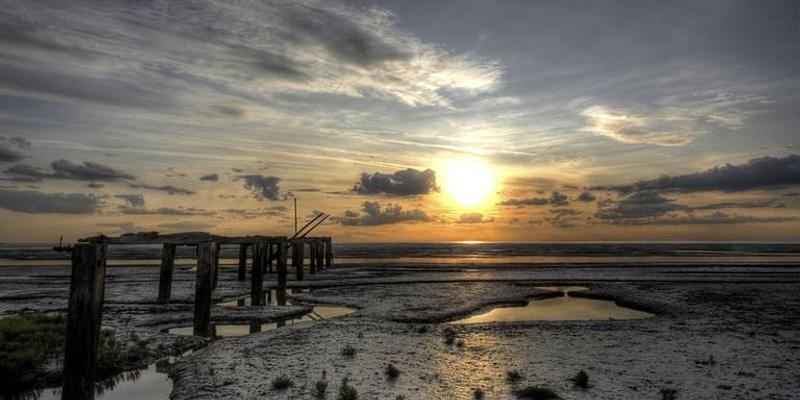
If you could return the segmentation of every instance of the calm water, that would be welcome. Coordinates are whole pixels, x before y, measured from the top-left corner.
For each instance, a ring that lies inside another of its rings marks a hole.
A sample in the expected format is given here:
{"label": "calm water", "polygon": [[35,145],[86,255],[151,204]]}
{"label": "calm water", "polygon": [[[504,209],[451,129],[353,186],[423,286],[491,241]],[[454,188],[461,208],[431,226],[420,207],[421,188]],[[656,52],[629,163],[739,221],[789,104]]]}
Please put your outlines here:
{"label": "calm water", "polygon": [[539,289],[564,291],[565,295],[560,297],[530,301],[526,306],[508,307],[498,307],[486,312],[450,322],[456,324],[526,321],[562,321],[595,320],[618,320],[641,319],[653,317],[653,314],[619,306],[613,301],[591,299],[569,296],[571,292],[587,290],[583,287],[543,287]]}
{"label": "calm water", "polygon": [[[747,243],[693,242],[689,243],[659,242],[634,243],[628,242],[560,242],[556,243],[403,243],[381,244],[334,244],[334,252],[337,263],[356,264],[406,263],[414,264],[431,263],[451,264],[456,263],[505,264],[616,263],[741,263],[800,264],[800,243],[785,243],[771,242]],[[0,245],[0,266],[23,265],[68,265],[68,254],[54,252],[50,245],[7,245]],[[109,265],[159,265],[161,247],[157,245],[127,245],[109,247]],[[238,246],[222,246],[221,258],[222,264],[234,264],[238,262]],[[192,247],[178,247],[178,264],[193,264],[195,255]]]}

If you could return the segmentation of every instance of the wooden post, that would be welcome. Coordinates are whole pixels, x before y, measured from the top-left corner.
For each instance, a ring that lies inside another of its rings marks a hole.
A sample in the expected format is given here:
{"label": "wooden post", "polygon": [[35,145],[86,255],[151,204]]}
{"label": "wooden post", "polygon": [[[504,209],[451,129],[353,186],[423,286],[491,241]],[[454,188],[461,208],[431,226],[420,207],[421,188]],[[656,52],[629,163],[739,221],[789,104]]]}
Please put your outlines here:
{"label": "wooden post", "polygon": [[321,270],[323,268],[325,253],[324,255],[325,249],[325,239],[321,239],[316,242],[316,246],[317,266],[318,270]]}
{"label": "wooden post", "polygon": [[315,274],[317,269],[317,249],[314,242],[309,242],[309,271],[311,274]]}
{"label": "wooden post", "polygon": [[326,253],[325,254],[326,258],[325,265],[326,268],[331,267],[333,263],[332,237],[326,237],[325,240]]}
{"label": "wooden post", "polygon": [[305,246],[303,242],[295,242],[294,246],[297,252],[297,263],[295,264],[296,270],[296,280],[303,280],[304,278],[303,263],[304,265],[304,248]]}
{"label": "wooden post", "polygon": [[247,254],[247,250],[248,244],[239,244],[239,254],[238,277],[237,275],[238,281],[246,281]]}
{"label": "wooden post", "polygon": [[282,240],[278,243],[277,256],[277,278],[278,288],[285,290],[286,286],[287,276],[287,261],[288,245],[288,241]]}
{"label": "wooden post", "polygon": [[166,304],[170,302],[174,268],[174,263],[176,251],[176,244],[164,244],[162,250],[162,256],[160,268],[160,274],[158,296],[158,302],[162,304]]}
{"label": "wooden post", "polygon": [[197,259],[194,307],[194,335],[208,337],[212,334],[210,323],[210,317],[213,286],[213,267],[218,245],[214,242],[198,243],[197,252]]}
{"label": "wooden post", "polygon": [[264,297],[263,290],[264,263],[266,258],[266,248],[268,244],[260,242],[253,245],[253,257],[251,283],[251,306],[258,306],[263,305],[263,301]]}
{"label": "wooden post", "polygon": [[213,283],[212,288],[216,289],[218,285],[219,269],[219,257],[221,249],[221,243],[216,243],[215,253],[213,259]]}
{"label": "wooden post", "polygon": [[272,243],[267,242],[269,243],[266,244],[267,248],[267,272],[272,273],[273,271],[273,261],[276,257],[276,246]]}
{"label": "wooden post", "polygon": [[96,375],[96,361],[97,345],[100,333],[104,292],[107,246],[103,244],[87,244],[82,243],[75,245],[72,254],[72,266],[69,297],[63,370],[62,399],[94,399],[94,386]]}

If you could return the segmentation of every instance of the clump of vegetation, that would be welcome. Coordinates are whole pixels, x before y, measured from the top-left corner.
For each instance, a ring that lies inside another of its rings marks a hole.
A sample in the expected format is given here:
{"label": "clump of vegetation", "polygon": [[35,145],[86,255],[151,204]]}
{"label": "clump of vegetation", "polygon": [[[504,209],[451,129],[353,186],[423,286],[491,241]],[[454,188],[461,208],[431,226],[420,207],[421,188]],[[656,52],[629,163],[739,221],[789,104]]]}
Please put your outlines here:
{"label": "clump of vegetation", "polygon": [[[62,356],[65,339],[66,322],[64,316],[60,314],[29,313],[0,319],[0,377],[0,393],[11,393],[27,390],[38,385],[53,383],[59,379],[58,371],[46,370],[47,360],[58,359]],[[96,362],[98,377],[103,378],[122,371],[127,366],[141,364],[150,354],[147,341],[136,336],[127,343],[117,341],[114,331],[103,329],[98,340],[97,358]]]}
{"label": "clump of vegetation", "polygon": [[394,366],[393,364],[389,363],[386,367],[384,371],[385,374],[387,378],[391,380],[395,379],[400,375],[401,371]]}
{"label": "clump of vegetation", "polygon": [[456,346],[462,348],[464,347],[465,343],[463,339],[460,339],[455,342],[455,344]]}
{"label": "clump of vegetation", "polygon": [[678,391],[676,389],[668,388],[662,388],[659,393],[660,393],[661,397],[662,400],[676,400],[678,395]]}
{"label": "clump of vegetation", "polygon": [[427,333],[429,328],[428,327],[427,325],[422,325],[417,329],[417,333],[422,334]]}
{"label": "clump of vegetation", "polygon": [[448,326],[449,327],[444,328],[442,332],[442,336],[444,337],[445,343],[449,345],[454,343],[457,334],[453,328]]}
{"label": "clump of vegetation", "polygon": [[313,397],[317,399],[322,399],[326,397],[327,391],[328,383],[326,380],[322,379],[320,380],[319,380],[315,383],[314,388],[312,392]]}
{"label": "clump of vegetation", "polygon": [[395,400],[406,400],[406,397],[405,396],[401,394],[402,395],[397,395],[395,398]]}
{"label": "clump of vegetation", "polygon": [[479,388],[473,390],[473,398],[476,400],[482,400],[485,398],[485,394],[483,390]]}
{"label": "clump of vegetation", "polygon": [[353,358],[356,354],[357,353],[356,349],[352,346],[348,344],[343,348],[341,352],[342,356],[343,356],[347,358]]}
{"label": "clump of vegetation", "polygon": [[519,389],[514,392],[517,397],[522,399],[535,400],[548,400],[559,399],[559,396],[552,390],[548,388],[534,385]]}
{"label": "clump of vegetation", "polygon": [[589,377],[587,373],[583,370],[580,370],[576,375],[569,379],[569,380],[573,382],[575,386],[582,388],[588,388],[589,386]]}
{"label": "clump of vegetation", "polygon": [[349,385],[347,378],[343,378],[340,384],[338,391],[337,400],[358,400],[358,395],[357,391],[353,386]]}
{"label": "clump of vegetation", "polygon": [[522,380],[523,378],[522,374],[517,370],[510,370],[506,372],[506,378],[507,382],[514,384]]}
{"label": "clump of vegetation", "polygon": [[271,386],[273,390],[283,390],[287,389],[293,385],[293,381],[291,377],[290,377],[285,374],[282,374],[272,379]]}

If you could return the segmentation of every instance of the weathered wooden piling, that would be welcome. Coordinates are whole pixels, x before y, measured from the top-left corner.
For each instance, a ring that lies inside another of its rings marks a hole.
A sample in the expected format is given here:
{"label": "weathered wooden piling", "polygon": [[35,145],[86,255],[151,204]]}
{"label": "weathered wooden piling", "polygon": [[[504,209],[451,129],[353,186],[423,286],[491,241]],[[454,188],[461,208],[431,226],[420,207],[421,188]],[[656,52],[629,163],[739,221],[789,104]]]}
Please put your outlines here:
{"label": "weathered wooden piling", "polygon": [[239,256],[238,273],[237,277],[238,281],[246,281],[247,256],[247,252],[248,244],[239,244]]}
{"label": "weathered wooden piling", "polygon": [[278,243],[277,254],[277,259],[276,263],[277,273],[277,280],[278,288],[285,290],[286,286],[287,278],[287,265],[288,241],[282,240]]}
{"label": "weathered wooden piling", "polygon": [[204,243],[199,243],[197,249],[197,259],[194,307],[194,335],[208,337],[212,334],[210,323],[210,316],[213,286],[214,266],[218,245],[214,242],[208,242]]}
{"label": "weathered wooden piling", "polygon": [[273,261],[275,260],[277,251],[276,250],[276,244],[272,243],[268,243],[267,246],[267,262],[266,269],[267,267],[267,272],[272,273],[273,271]]}
{"label": "weathered wooden piling", "polygon": [[158,302],[162,304],[166,304],[170,302],[173,277],[174,273],[174,263],[177,245],[173,244],[164,244],[162,250],[162,255],[160,267],[160,274],[158,294]]}
{"label": "weathered wooden piling", "polygon": [[316,251],[316,255],[317,261],[316,260],[317,268],[319,270],[323,269],[324,257],[325,245],[325,241],[326,240],[322,239],[315,242]]}
{"label": "weathered wooden piling", "polygon": [[263,305],[264,294],[263,291],[264,263],[266,260],[266,255],[268,244],[266,243],[254,243],[253,248],[251,282],[251,306],[258,306]]}
{"label": "weathered wooden piling", "polygon": [[221,250],[221,243],[216,243],[215,253],[213,260],[213,286],[212,284],[213,289],[216,289],[218,285],[219,267],[219,258]]}
{"label": "weathered wooden piling", "polygon": [[297,259],[295,263],[296,273],[296,280],[304,280],[304,257],[305,259],[304,250],[305,246],[303,242],[296,242],[292,245],[296,249]]}
{"label": "weathered wooden piling", "polygon": [[332,266],[333,262],[332,237],[326,237],[325,240],[325,267],[327,268]]}
{"label": "weathered wooden piling", "polygon": [[96,375],[96,353],[100,332],[104,292],[107,248],[106,244],[85,243],[76,245],[72,250],[72,264],[71,281],[67,320],[63,376],[62,399],[94,399],[94,386]]}
{"label": "weathered wooden piling", "polygon": [[310,274],[315,274],[317,271],[317,249],[314,242],[309,242],[309,270]]}

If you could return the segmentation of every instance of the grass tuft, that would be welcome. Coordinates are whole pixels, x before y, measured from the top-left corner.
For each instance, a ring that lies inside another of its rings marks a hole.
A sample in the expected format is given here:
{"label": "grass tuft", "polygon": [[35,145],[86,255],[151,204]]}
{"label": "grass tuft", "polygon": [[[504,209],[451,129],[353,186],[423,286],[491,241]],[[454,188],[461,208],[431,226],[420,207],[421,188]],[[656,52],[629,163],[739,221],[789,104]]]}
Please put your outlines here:
{"label": "grass tuft", "polygon": [[293,381],[290,377],[285,374],[281,374],[280,376],[273,378],[271,382],[271,386],[273,390],[283,390],[287,389],[293,385]]}
{"label": "grass tuft", "polygon": [[353,358],[356,354],[357,353],[356,349],[352,346],[348,344],[343,348],[341,352],[342,356],[343,356],[347,358]]}
{"label": "grass tuft", "polygon": [[457,334],[453,328],[448,326],[444,328],[442,332],[442,336],[444,337],[445,343],[449,345],[454,343]]}
{"label": "grass tuft", "polygon": [[662,400],[676,400],[678,395],[678,391],[676,389],[668,388],[663,388],[659,391]]}
{"label": "grass tuft", "polygon": [[387,378],[391,380],[395,379],[400,375],[401,371],[394,366],[393,364],[389,363],[386,367],[384,371],[385,374]]}
{"label": "grass tuft", "polygon": [[343,378],[340,384],[338,391],[337,400],[358,400],[358,395],[357,390],[352,386],[348,384],[348,378]]}
{"label": "grass tuft", "polygon": [[312,393],[313,397],[317,399],[322,399],[326,397],[327,392],[328,382],[325,380],[318,380],[315,384]]}
{"label": "grass tuft", "polygon": [[513,391],[518,398],[532,400],[548,400],[559,399],[559,396],[555,392],[548,388],[534,385],[533,386],[529,386]]}
{"label": "grass tuft", "polygon": [[478,400],[482,400],[485,398],[485,394],[483,390],[479,388],[473,390],[473,399]]}
{"label": "grass tuft", "polygon": [[512,383],[512,384],[517,383],[523,379],[523,377],[521,373],[517,370],[510,370],[506,372],[506,378],[507,382]]}
{"label": "grass tuft", "polygon": [[576,375],[569,379],[569,380],[573,382],[575,386],[582,388],[588,388],[589,386],[589,377],[587,373],[583,370],[580,370]]}

